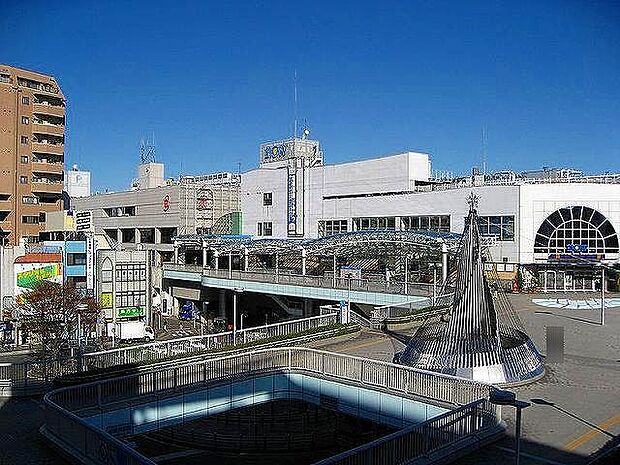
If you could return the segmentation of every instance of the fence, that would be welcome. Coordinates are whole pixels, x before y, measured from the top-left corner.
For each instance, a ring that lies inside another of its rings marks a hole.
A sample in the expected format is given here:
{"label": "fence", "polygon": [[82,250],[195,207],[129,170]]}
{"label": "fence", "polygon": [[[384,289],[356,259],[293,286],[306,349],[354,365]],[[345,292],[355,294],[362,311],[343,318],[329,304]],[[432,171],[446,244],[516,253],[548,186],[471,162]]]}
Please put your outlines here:
{"label": "fence", "polygon": [[397,463],[389,457],[412,458],[467,437],[485,428],[497,427],[499,423],[498,411],[486,401],[492,388],[490,385],[374,360],[305,348],[287,348],[267,349],[171,366],[123,377],[69,387],[50,392],[44,397],[48,433],[71,445],[78,453],[90,456],[98,463],[107,463],[91,452],[98,442],[116,453],[129,454],[127,463],[152,464],[149,460],[136,457],[120,441],[88,424],[70,410],[93,410],[118,402],[145,396],[161,396],[198,387],[215,380],[245,377],[250,373],[289,370],[298,370],[336,379],[348,383],[354,383],[449,404],[466,406],[447,413],[413,429],[406,429],[385,438],[349,452],[332,463],[344,464]]}
{"label": "fence", "polygon": [[275,273],[275,271],[266,272],[214,269],[193,265],[186,265],[164,264],[164,270],[198,273],[209,277],[268,283],[335,289],[409,295],[428,296],[432,295],[432,284],[412,282],[392,281],[373,280],[366,278],[351,278],[343,277],[302,275],[283,272]]}
{"label": "fence", "polygon": [[[14,395],[21,392],[26,394],[37,388],[42,389],[56,377],[73,373],[82,370],[105,368],[118,365],[137,364],[154,361],[161,361],[177,356],[219,349],[235,345],[232,331],[221,333],[188,337],[84,354],[80,357],[76,357],[59,360],[50,360],[0,364],[0,397]],[[323,315],[239,330],[236,337],[237,344],[248,343],[275,337],[299,333],[338,323],[338,313],[328,313]]]}

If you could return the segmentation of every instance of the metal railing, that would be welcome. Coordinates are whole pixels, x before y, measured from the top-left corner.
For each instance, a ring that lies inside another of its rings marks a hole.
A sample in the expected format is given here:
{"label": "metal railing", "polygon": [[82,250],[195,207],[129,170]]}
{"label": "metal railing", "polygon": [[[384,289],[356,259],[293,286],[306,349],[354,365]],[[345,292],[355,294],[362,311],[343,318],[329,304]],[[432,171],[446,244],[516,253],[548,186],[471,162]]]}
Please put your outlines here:
{"label": "metal railing", "polygon": [[[363,465],[409,463],[412,459],[437,455],[443,450],[448,454],[455,451],[455,445],[482,432],[498,429],[500,424],[487,399],[481,399],[450,411],[419,424],[401,430],[384,437],[337,455],[318,462],[314,465]],[[433,463],[428,460],[424,463]]]}
{"label": "metal railing", "polygon": [[275,270],[270,272],[217,269],[192,265],[164,264],[164,270],[199,273],[207,277],[252,281],[266,283],[313,287],[356,291],[375,292],[391,294],[431,296],[432,292],[432,284],[415,282],[407,282],[406,287],[403,281],[378,281],[365,278],[351,278],[328,276],[318,276],[294,274],[283,272],[275,273]]}
{"label": "metal railing", "polygon": [[[418,430],[406,429],[379,442],[370,443],[364,447],[371,452],[353,449],[353,456],[348,455],[335,463],[397,463],[386,459],[396,447],[400,456],[413,457],[472,434],[483,428],[499,425],[499,410],[486,401],[492,389],[491,385],[389,363],[341,354],[300,347],[268,349],[169,366],[127,376],[58,389],[47,394],[44,398],[48,431],[83,454],[88,454],[90,445],[98,439],[116,452],[131,454],[129,460],[140,460],[117,439],[89,425],[73,412],[97,409],[143,396],[164,397],[188,390],[199,388],[212,381],[246,377],[251,373],[286,371],[302,371],[352,384],[367,386],[411,397],[421,398],[468,408],[458,408],[421,425]],[[373,457],[377,450],[387,461],[356,461],[351,458],[360,453],[360,457]],[[415,437],[421,433],[429,435],[421,439]],[[152,463],[148,461],[130,461],[129,463]],[[100,456],[92,454],[96,461]]]}
{"label": "metal railing", "polygon": [[[68,375],[78,372],[111,367],[119,365],[140,364],[146,362],[164,361],[176,356],[196,354],[207,351],[233,346],[233,332],[229,332],[187,337],[84,354],[80,357],[75,357],[58,360],[29,361],[16,363],[0,363],[0,396],[8,394],[25,393],[38,389],[42,390],[58,376]],[[295,334],[333,324],[338,322],[338,313],[329,313],[318,316],[249,328],[237,331],[237,344],[248,343],[274,337]]]}
{"label": "metal railing", "polygon": [[337,312],[317,316],[238,330],[234,341],[233,331],[205,335],[180,338],[91,353],[83,355],[82,362],[85,369],[104,368],[119,365],[135,364],[146,362],[164,360],[180,355],[185,355],[224,348],[238,344],[242,344],[282,336],[299,333],[337,323],[339,318]]}

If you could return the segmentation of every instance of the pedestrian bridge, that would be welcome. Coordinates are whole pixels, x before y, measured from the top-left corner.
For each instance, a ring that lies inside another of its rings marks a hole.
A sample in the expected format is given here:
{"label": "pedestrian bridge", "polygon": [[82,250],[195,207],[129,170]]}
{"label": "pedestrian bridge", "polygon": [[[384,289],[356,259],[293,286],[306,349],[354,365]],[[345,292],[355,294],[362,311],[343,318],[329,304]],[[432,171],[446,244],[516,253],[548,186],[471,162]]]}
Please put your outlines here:
{"label": "pedestrian bridge", "polygon": [[204,287],[231,290],[242,288],[245,292],[249,292],[333,301],[337,302],[343,300],[355,303],[377,306],[410,304],[421,308],[431,305],[433,290],[433,285],[410,282],[377,282],[367,279],[344,278],[332,276],[317,276],[234,270],[219,270],[193,265],[183,265],[165,264],[163,277],[166,279],[199,283]]}
{"label": "pedestrian bridge", "polygon": [[375,464],[410,463],[437,463],[479,447],[504,433],[498,408],[489,403],[490,385],[373,360],[305,348],[282,348],[264,350],[205,360],[199,360],[111,379],[55,390],[45,395],[46,423],[42,431],[47,439],[77,460],[90,459],[90,463],[100,464],[117,463],[154,465],[154,461],[128,446],[126,441],[134,436],[211,415],[277,399],[297,399],[390,426],[398,431],[358,447],[321,460],[321,464],[362,464],[370,456]]}

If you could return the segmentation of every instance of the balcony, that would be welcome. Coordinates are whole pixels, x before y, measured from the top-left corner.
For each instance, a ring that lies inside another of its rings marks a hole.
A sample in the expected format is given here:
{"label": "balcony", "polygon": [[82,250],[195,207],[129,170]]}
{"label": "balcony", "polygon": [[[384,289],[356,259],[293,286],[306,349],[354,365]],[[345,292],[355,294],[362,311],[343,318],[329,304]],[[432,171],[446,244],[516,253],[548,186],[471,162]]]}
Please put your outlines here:
{"label": "balcony", "polygon": [[59,94],[59,89],[55,85],[32,80],[30,79],[17,77],[18,86],[22,87],[26,87],[32,89],[52,94]]}
{"label": "balcony", "polygon": [[61,117],[65,115],[65,105],[58,105],[52,104],[46,101],[37,100],[39,101],[33,101],[33,111],[39,113],[49,115],[57,116]]}
{"label": "balcony", "polygon": [[50,173],[62,175],[63,174],[64,164],[61,162],[49,162],[45,160],[33,160],[32,167],[32,173]]}
{"label": "balcony", "polygon": [[34,152],[55,154],[56,155],[64,155],[64,144],[60,143],[52,143],[48,140],[43,141],[39,140],[32,140],[32,151]]}
{"label": "balcony", "polygon": [[33,123],[33,132],[48,134],[59,136],[64,136],[64,125],[58,124],[54,124],[44,121],[38,120],[33,120],[32,125]]}
{"label": "balcony", "polygon": [[63,187],[63,180],[59,179],[43,177],[39,177],[33,176],[32,181],[32,193],[57,193],[61,195]]}

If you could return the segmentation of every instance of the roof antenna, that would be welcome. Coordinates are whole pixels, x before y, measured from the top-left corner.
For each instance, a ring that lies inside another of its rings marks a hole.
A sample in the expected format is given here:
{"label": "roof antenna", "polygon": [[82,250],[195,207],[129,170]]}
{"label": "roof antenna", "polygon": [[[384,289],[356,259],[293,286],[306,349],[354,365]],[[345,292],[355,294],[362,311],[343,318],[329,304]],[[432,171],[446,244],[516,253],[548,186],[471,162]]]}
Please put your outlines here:
{"label": "roof antenna", "polygon": [[486,125],[483,125],[482,130],[482,157],[483,173],[485,177],[487,173],[487,132]]}
{"label": "roof antenna", "polygon": [[294,73],[294,137],[296,140],[297,136],[298,114],[298,104],[297,83],[297,71],[295,68]]}

